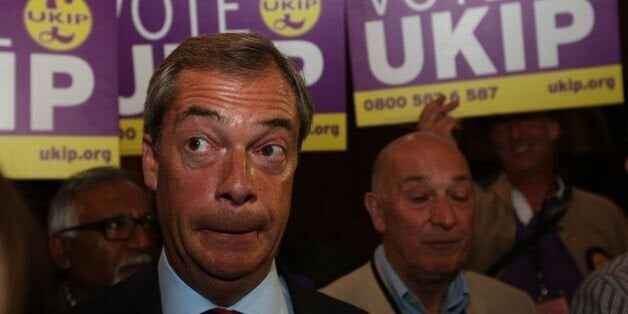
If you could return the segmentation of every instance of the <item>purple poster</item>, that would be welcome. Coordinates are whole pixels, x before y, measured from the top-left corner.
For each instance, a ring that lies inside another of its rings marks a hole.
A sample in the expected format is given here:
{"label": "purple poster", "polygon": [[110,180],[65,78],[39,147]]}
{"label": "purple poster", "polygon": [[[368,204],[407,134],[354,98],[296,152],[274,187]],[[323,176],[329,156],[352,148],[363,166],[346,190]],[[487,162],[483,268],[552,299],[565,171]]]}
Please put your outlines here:
{"label": "purple poster", "polygon": [[500,0],[347,0],[350,50],[352,66],[357,123],[362,126],[414,121],[424,104],[440,94],[460,100],[462,105],[455,113],[459,115],[476,115],[604,104],[615,104],[623,101],[617,10],[617,0],[538,0],[534,1]]}
{"label": "purple poster", "polygon": [[9,176],[17,178],[51,178],[66,177],[77,171],[96,165],[118,165],[117,122],[117,55],[111,52],[117,50],[117,34],[115,26],[115,4],[109,1],[91,0],[30,0],[26,1],[4,1],[0,3],[0,148],[0,169]]}
{"label": "purple poster", "polygon": [[117,9],[119,40],[118,54],[119,58],[119,101],[121,145],[122,154],[141,154],[142,116],[146,89],[152,72],[178,43],[188,37],[205,33],[228,32],[257,32],[268,37],[302,69],[314,100],[315,108],[315,120],[311,135],[304,145],[305,150],[343,150],[346,146],[346,101],[344,7],[344,1],[338,0],[195,0],[177,1],[171,0],[155,1],[119,0]]}

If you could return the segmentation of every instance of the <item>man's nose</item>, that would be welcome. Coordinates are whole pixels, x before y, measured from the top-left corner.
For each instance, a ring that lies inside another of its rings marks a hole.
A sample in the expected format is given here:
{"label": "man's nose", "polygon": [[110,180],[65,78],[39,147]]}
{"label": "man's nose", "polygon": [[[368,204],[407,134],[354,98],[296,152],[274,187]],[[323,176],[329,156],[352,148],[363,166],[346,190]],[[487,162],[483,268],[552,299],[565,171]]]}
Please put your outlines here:
{"label": "man's nose", "polygon": [[221,177],[218,183],[217,189],[215,194],[218,201],[226,201],[234,205],[241,205],[251,201],[255,201],[256,197],[254,182],[254,174],[250,164],[250,160],[248,159],[245,151],[234,151],[225,160],[222,167]]}
{"label": "man's nose", "polygon": [[432,224],[440,226],[445,229],[450,229],[455,226],[456,222],[453,211],[453,208],[450,203],[447,197],[438,197],[435,204],[431,210],[430,221]]}
{"label": "man's nose", "polygon": [[152,248],[154,245],[155,238],[153,233],[157,231],[147,229],[140,224],[136,224],[130,239],[129,238],[130,247],[135,249],[139,251],[146,251]]}
{"label": "man's nose", "polygon": [[507,131],[510,138],[513,138],[517,139],[520,137],[521,133],[521,123],[517,121],[512,121],[508,123],[507,127]]}

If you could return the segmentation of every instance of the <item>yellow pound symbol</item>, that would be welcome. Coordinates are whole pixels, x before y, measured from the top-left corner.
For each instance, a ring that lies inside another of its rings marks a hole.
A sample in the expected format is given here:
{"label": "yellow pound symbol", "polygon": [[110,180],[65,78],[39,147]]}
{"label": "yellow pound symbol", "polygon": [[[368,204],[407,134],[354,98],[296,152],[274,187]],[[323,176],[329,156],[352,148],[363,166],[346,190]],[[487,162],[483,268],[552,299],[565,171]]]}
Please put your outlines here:
{"label": "yellow pound symbol", "polygon": [[260,0],[260,11],[263,19],[267,27],[275,33],[282,36],[291,37],[298,36],[304,34],[314,27],[318,20],[321,9],[321,0]]}
{"label": "yellow pound symbol", "polygon": [[32,39],[40,45],[48,49],[56,51],[67,51],[75,48],[81,45],[89,36],[92,26],[92,17],[91,12],[84,0],[29,0],[24,12],[24,22],[27,30]]}

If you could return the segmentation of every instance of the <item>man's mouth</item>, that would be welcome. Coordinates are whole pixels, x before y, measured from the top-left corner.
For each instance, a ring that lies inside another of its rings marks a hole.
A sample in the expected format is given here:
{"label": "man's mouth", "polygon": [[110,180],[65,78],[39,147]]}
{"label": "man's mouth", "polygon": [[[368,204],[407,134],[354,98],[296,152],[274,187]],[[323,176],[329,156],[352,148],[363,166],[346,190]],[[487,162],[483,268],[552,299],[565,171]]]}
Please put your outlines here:
{"label": "man's mouth", "polygon": [[435,251],[444,252],[448,252],[454,250],[458,248],[460,242],[457,240],[439,240],[435,241],[427,241],[423,243],[431,249]]}
{"label": "man's mouth", "polygon": [[519,145],[515,145],[511,148],[511,152],[514,154],[521,154],[526,152],[531,149],[531,145],[527,144],[517,144]]}
{"label": "man's mouth", "polygon": [[136,271],[145,265],[145,263],[141,263],[137,264],[130,264],[120,267],[119,272],[122,274],[128,274],[132,273]]}

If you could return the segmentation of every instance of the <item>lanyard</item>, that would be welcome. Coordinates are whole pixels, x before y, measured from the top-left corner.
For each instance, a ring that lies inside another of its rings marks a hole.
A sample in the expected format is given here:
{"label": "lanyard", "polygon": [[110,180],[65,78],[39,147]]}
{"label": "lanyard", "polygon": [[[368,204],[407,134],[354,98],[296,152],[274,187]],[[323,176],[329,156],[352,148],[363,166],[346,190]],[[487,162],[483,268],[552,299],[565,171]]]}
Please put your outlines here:
{"label": "lanyard", "polygon": [[385,296],[389,304],[393,309],[395,313],[399,314],[403,313],[402,312],[398,305],[393,296],[388,289],[375,266],[374,260],[371,260],[370,263],[371,269],[378,285]]}

